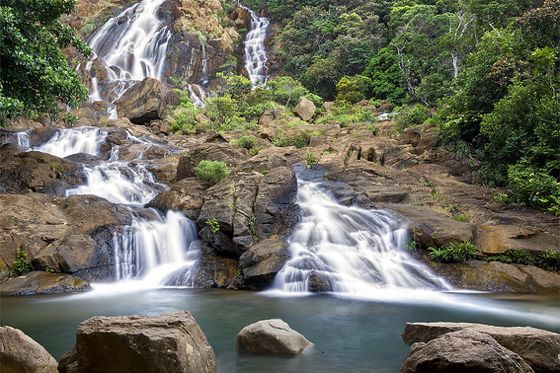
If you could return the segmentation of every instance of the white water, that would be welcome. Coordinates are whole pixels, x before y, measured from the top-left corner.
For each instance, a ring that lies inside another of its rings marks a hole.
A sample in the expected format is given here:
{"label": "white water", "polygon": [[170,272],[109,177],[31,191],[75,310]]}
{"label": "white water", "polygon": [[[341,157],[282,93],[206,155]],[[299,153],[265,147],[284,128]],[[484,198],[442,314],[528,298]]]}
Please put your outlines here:
{"label": "white water", "polygon": [[400,221],[386,211],[378,210],[368,210],[353,206],[345,206],[340,204],[322,189],[320,183],[299,180],[298,185],[298,203],[302,211],[302,220],[297,226],[289,242],[290,259],[276,276],[273,288],[276,292],[307,294],[311,289],[314,278],[319,279],[329,292],[356,297],[366,297],[374,293],[388,293],[424,290],[451,290],[451,286],[443,279],[433,274],[426,266],[415,260],[404,249],[408,240],[406,228]]}
{"label": "white water", "polygon": [[[190,284],[194,274],[191,270],[200,255],[196,228],[195,224],[181,213],[169,210],[165,216],[154,209],[141,208],[158,194],[166,189],[145,166],[139,163],[143,153],[139,153],[137,161],[129,162],[119,160],[119,147],[113,146],[110,159],[91,167],[84,167],[88,183],[66,191],[66,195],[95,195],[128,208],[133,216],[132,224],[113,237],[115,261],[115,278],[120,281],[118,286],[122,286],[122,281],[132,282],[137,289],[179,284],[183,286]],[[49,141],[33,149],[61,157],[82,153],[99,156],[101,144],[105,141],[108,132],[93,128],[59,129]],[[128,141],[151,146],[159,146],[148,141],[129,135]],[[26,132],[24,136],[18,133],[16,137],[19,143],[29,145],[29,137]]]}
{"label": "white water", "polygon": [[[169,29],[157,15],[157,11],[165,0],[144,0],[127,8],[123,12],[107,21],[90,39],[89,44],[94,52],[92,59],[88,63],[86,70],[91,77],[90,98],[91,102],[103,99],[113,103],[134,83],[149,76],[162,81],[168,44],[172,34]],[[108,81],[103,85],[109,89],[103,93],[100,89],[98,79],[92,69],[93,63],[96,59],[104,66]],[[116,115],[113,106],[112,111]]]}
{"label": "white water", "polygon": [[247,34],[245,40],[245,66],[248,74],[253,86],[256,86],[265,83],[268,77],[267,58],[265,43],[267,34],[267,30],[270,22],[266,17],[260,17],[253,11],[245,7],[244,8],[251,14],[251,29]]}
{"label": "white water", "polygon": [[[45,143],[37,147],[33,148],[33,150],[51,154],[61,158],[80,153],[93,155],[97,155],[99,152],[101,144],[104,142],[108,132],[96,128],[82,127],[81,128],[59,129],[52,138]],[[28,141],[26,145],[30,145]]]}

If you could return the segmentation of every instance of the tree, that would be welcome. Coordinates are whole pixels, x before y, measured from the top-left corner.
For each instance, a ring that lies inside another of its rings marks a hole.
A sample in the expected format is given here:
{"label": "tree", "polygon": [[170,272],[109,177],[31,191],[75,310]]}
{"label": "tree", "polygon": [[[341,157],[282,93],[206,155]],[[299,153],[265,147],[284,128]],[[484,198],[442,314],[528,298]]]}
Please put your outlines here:
{"label": "tree", "polygon": [[0,122],[23,114],[27,115],[45,113],[56,116],[60,104],[75,106],[87,98],[87,90],[76,72],[69,65],[61,49],[75,46],[82,54],[89,55],[89,49],[79,38],[73,29],[59,20],[62,15],[72,12],[75,6],[75,0],[3,0],[0,4],[0,57],[1,61],[0,78]]}

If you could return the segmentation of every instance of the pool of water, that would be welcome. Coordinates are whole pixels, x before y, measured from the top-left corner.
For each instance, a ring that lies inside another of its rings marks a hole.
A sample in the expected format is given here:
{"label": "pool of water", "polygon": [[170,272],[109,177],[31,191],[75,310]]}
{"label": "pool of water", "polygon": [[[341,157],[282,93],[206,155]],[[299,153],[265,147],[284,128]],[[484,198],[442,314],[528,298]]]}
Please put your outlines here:
{"label": "pool of water", "polygon": [[[80,295],[1,298],[0,323],[19,328],[43,345],[58,359],[65,352],[71,349],[75,340],[75,330],[80,322],[94,315],[117,315],[136,314],[153,315],[171,311],[184,310],[192,312],[206,334],[217,355],[219,372],[396,372],[409,351],[400,336],[406,322],[429,321],[452,321],[475,322],[506,326],[533,326],[558,332],[560,328],[560,306],[557,299],[537,299],[523,300],[516,298],[491,299],[486,296],[472,294],[438,295],[433,297],[421,295],[416,300],[380,297],[376,299],[360,300],[330,296],[280,297],[259,293],[205,289],[154,289],[124,292],[110,292],[96,291]],[[235,349],[235,335],[245,326],[256,321],[271,318],[281,318],[316,344],[312,350],[298,358],[275,358],[238,355]]]}

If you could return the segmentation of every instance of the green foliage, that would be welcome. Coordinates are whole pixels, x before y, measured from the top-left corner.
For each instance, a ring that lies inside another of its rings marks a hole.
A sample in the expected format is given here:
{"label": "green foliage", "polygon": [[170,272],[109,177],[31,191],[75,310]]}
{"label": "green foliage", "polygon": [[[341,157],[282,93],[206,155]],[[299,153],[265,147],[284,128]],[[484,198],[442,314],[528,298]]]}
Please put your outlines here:
{"label": "green foliage", "polygon": [[248,150],[250,155],[253,156],[257,154],[260,150],[261,149],[258,145],[258,141],[257,140],[254,136],[248,135],[244,135],[237,140],[236,139],[234,143],[236,147],[241,148]]}
{"label": "green foliage", "polygon": [[351,105],[346,101],[337,101],[333,106],[330,113],[324,115],[316,120],[316,123],[320,124],[325,123],[336,123],[343,127],[347,127],[354,124],[361,123],[367,123],[372,124],[378,120],[371,110],[366,107]]}
{"label": "green foliage", "polygon": [[30,115],[47,113],[54,117],[58,114],[60,103],[76,106],[87,98],[87,90],[76,72],[68,63],[61,49],[73,46],[87,56],[90,52],[89,48],[81,41],[73,29],[59,20],[62,16],[70,14],[74,9],[76,0],[45,0],[41,1],[29,0],[4,0],[0,5],[0,58],[2,66],[0,70],[0,122],[24,114]]}
{"label": "green foliage", "polygon": [[544,172],[536,170],[525,164],[516,164],[508,167],[508,183],[512,191],[512,198],[517,202],[540,206],[560,216],[560,183],[553,177]]}
{"label": "green foliage", "polygon": [[371,58],[364,72],[371,80],[371,96],[377,99],[388,100],[394,103],[399,104],[403,103],[407,96],[402,73],[399,67],[398,55],[390,48],[382,48],[378,53]]}
{"label": "green foliage", "polygon": [[560,251],[556,250],[549,250],[536,253],[525,250],[511,249],[501,254],[489,256],[485,258],[488,262],[494,261],[511,264],[533,265],[548,270],[560,272]]}
{"label": "green foliage", "polygon": [[220,232],[220,225],[217,219],[215,218],[211,218],[206,221],[206,225],[208,226],[210,230],[213,234],[218,234],[216,233]]}
{"label": "green foliage", "polygon": [[240,111],[240,107],[239,102],[230,95],[226,94],[227,95],[211,97],[206,100],[206,115],[209,117],[213,124],[212,129],[218,131],[227,131],[245,128],[248,123],[245,118],[244,118],[239,115]]}
{"label": "green foliage", "polygon": [[453,218],[455,221],[462,222],[468,222],[470,219],[468,215],[463,213],[461,213],[453,216]]}
{"label": "green foliage", "polygon": [[216,184],[226,178],[230,175],[230,171],[226,164],[220,161],[203,160],[194,168],[195,173],[200,179],[208,182],[212,184]]}
{"label": "green foliage", "polygon": [[446,263],[461,263],[477,257],[478,253],[476,247],[470,242],[464,241],[466,242],[458,242],[452,243],[444,247],[436,248],[432,247],[428,248],[430,258],[433,260]]}
{"label": "green foliage", "polygon": [[305,159],[306,161],[306,165],[309,169],[310,168],[314,165],[319,163],[319,161],[315,155],[311,152],[308,152],[306,155]]}
{"label": "green foliage", "polygon": [[196,108],[193,103],[191,103],[188,92],[182,91],[178,91],[180,98],[180,102],[179,106],[175,108],[171,114],[170,119],[171,130],[174,132],[184,134],[189,134],[194,132],[199,124],[196,119],[196,116],[198,112]]}
{"label": "green foliage", "polygon": [[61,118],[63,122],[67,125],[68,125],[72,126],[78,122],[79,118],[78,116],[69,112],[66,112],[62,114]]}
{"label": "green foliage", "polygon": [[283,147],[294,146],[297,148],[303,148],[309,146],[311,137],[311,133],[308,131],[302,131],[297,133],[287,136],[282,133],[277,134],[272,142],[275,146],[279,147]]}
{"label": "green foliage", "polygon": [[16,255],[16,259],[13,264],[13,273],[16,277],[20,275],[30,271],[31,269],[30,265],[28,261],[27,254],[24,250],[20,249],[18,249]]}
{"label": "green foliage", "polygon": [[372,84],[372,80],[368,77],[361,75],[356,75],[351,77],[345,76],[339,80],[339,81],[336,85],[336,101],[345,101],[353,104],[366,99],[369,95],[370,89]]}
{"label": "green foliage", "polygon": [[413,104],[415,105],[406,106],[399,109],[397,115],[395,119],[395,123],[398,129],[401,130],[414,125],[423,124],[430,116],[430,110],[426,106],[419,104]]}
{"label": "green foliage", "polygon": [[510,198],[509,193],[497,192],[492,195],[492,200],[497,203],[505,203],[509,202]]}

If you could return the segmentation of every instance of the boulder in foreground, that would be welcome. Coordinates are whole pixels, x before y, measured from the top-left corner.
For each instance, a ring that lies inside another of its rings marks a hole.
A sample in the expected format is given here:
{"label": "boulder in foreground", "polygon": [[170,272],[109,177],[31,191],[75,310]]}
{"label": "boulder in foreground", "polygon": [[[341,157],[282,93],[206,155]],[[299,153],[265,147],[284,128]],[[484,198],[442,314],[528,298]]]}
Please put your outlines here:
{"label": "boulder in foreground", "polygon": [[3,373],[57,373],[57,362],[42,346],[21,331],[10,326],[0,327],[0,371]]}
{"label": "boulder in foreground", "polygon": [[247,326],[238,333],[236,343],[239,352],[254,354],[259,354],[285,356],[293,356],[302,354],[307,347],[312,346],[312,343],[299,333],[291,328],[287,323],[280,319],[272,319],[268,320],[262,320]]}
{"label": "boulder in foreground", "polygon": [[176,312],[153,316],[93,317],[81,323],[77,330],[75,350],[65,355],[61,361],[59,368],[61,372],[113,373],[120,372],[136,372],[153,373],[158,372],[183,373],[188,372],[197,373],[216,372],[216,364],[214,352],[192,314],[188,312]]}
{"label": "boulder in foreground", "polygon": [[488,335],[468,328],[455,332],[449,333],[425,343],[419,342],[413,344],[409,355],[401,368],[400,373],[432,373],[455,372],[500,373],[531,373],[535,371],[517,354],[505,348]]}
{"label": "boulder in foreground", "polygon": [[481,324],[436,322],[437,323],[407,323],[402,337],[405,342],[410,345],[418,342],[428,342],[444,335],[448,333],[463,330],[471,330],[488,335],[497,341],[500,345],[517,354],[536,372],[560,372],[560,359],[557,358],[560,351],[560,334],[555,333],[530,327],[500,327]]}

